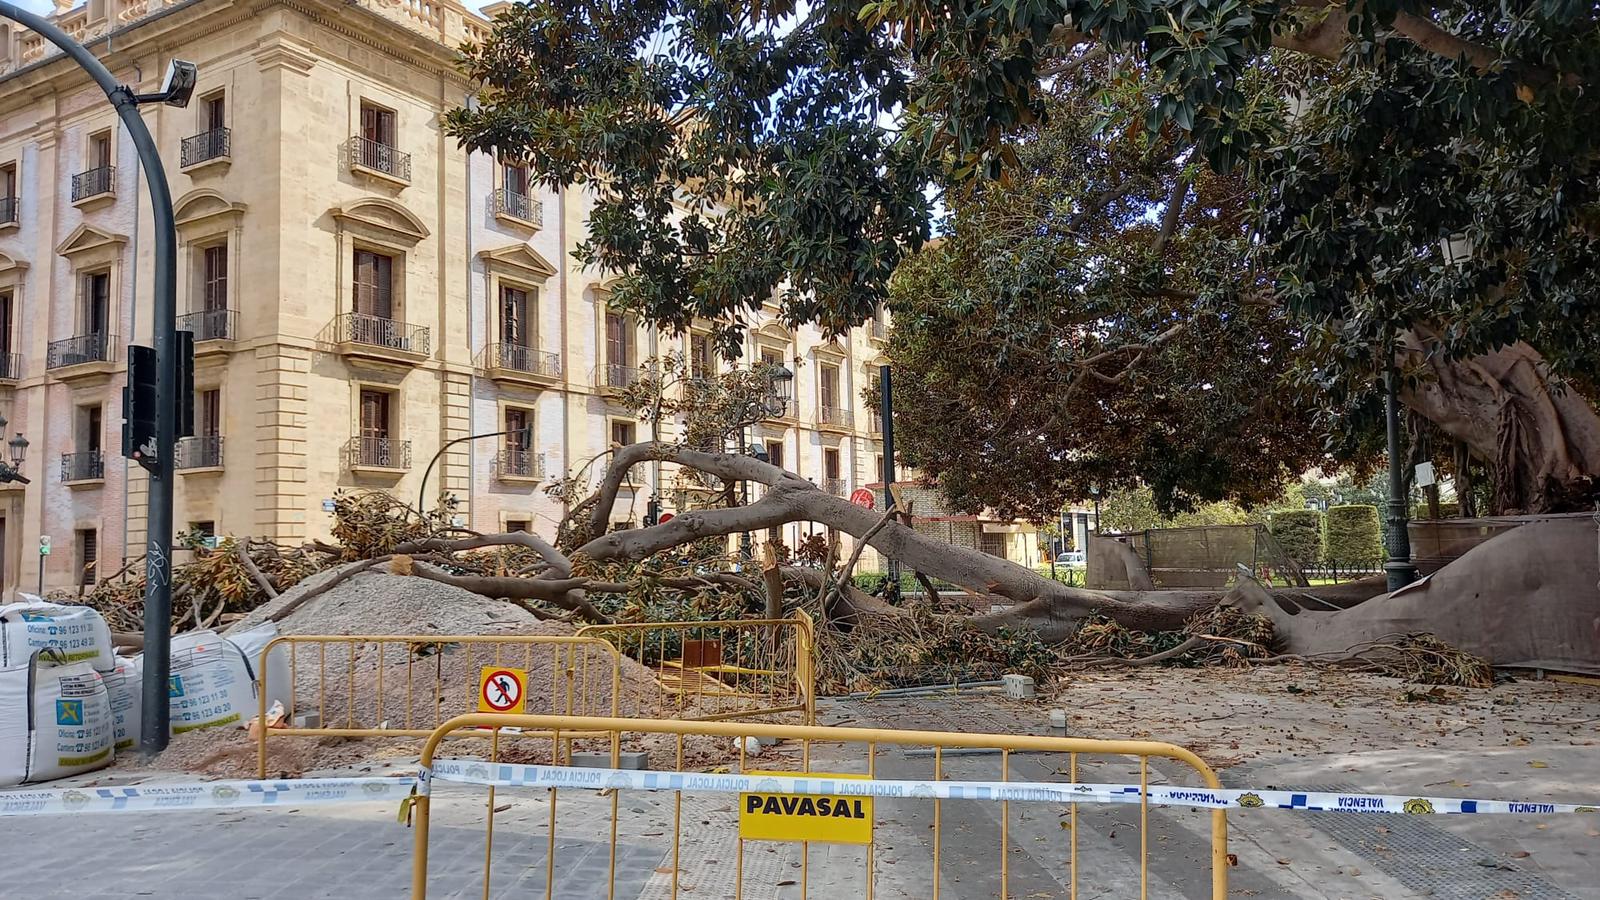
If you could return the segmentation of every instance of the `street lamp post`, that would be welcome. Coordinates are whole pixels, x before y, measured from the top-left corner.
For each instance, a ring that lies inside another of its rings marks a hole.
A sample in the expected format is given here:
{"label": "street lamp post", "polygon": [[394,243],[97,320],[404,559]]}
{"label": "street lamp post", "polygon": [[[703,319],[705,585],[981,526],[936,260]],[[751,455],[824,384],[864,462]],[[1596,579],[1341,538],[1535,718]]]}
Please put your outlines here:
{"label": "street lamp post", "polygon": [[164,750],[169,740],[169,703],[172,540],[174,472],[172,453],[176,442],[178,373],[175,284],[176,260],[176,235],[170,187],[155,143],[137,108],[143,102],[157,102],[186,107],[198,74],[195,65],[173,59],[160,93],[143,95],[120,83],[92,53],[49,20],[5,0],[0,0],[0,17],[15,20],[51,42],[77,63],[106,95],[133,142],[145,176],[152,207],[154,242],[154,260],[152,321],[158,404],[153,451],[140,460],[150,472],[148,495],[143,679],[140,748],[148,756]]}
{"label": "street lamp post", "polygon": [[[792,382],[795,374],[789,368],[780,365],[768,374],[768,392],[760,402],[760,411],[770,417],[782,414],[787,404],[787,399],[780,391]],[[742,456],[749,452],[746,431],[749,426],[748,422],[757,411],[752,403],[752,408],[742,411],[738,434],[738,453]],[[747,530],[740,535],[740,564],[753,558],[753,543],[751,533]],[[741,504],[749,506],[749,482],[741,481]]]}
{"label": "street lamp post", "polygon": [[1387,588],[1391,593],[1415,581],[1418,573],[1411,561],[1408,527],[1408,503],[1400,444],[1400,430],[1398,394],[1398,375],[1390,353],[1389,363],[1385,371],[1386,433],[1389,469],[1388,473],[1389,493],[1387,508],[1387,560],[1384,567],[1387,578]]}
{"label": "street lamp post", "polygon": [[443,444],[430,460],[419,485],[419,495],[417,509],[419,516],[426,518],[426,485],[432,470],[444,453],[454,445],[473,440],[517,434],[521,436],[520,444],[523,450],[528,450],[532,447],[531,426],[524,426],[523,428],[473,435],[457,438]]}
{"label": "street lamp post", "polygon": [[[31,480],[22,474],[21,469],[25,460],[29,441],[19,432],[7,443],[10,457],[9,462],[0,461],[0,483],[13,483],[30,484]],[[9,424],[4,417],[0,415],[0,436]]]}

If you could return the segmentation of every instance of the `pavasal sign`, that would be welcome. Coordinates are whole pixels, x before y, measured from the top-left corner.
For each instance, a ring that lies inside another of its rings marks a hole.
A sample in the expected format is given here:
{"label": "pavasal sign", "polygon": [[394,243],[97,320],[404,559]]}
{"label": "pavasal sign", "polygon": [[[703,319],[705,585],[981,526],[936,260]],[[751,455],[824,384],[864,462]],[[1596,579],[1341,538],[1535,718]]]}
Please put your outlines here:
{"label": "pavasal sign", "polygon": [[[794,841],[858,844],[872,844],[874,814],[873,798],[864,796],[818,796],[777,793],[752,792],[740,794],[740,837],[747,840]],[[803,777],[820,780],[865,780],[868,776],[858,774],[804,773]],[[795,777],[803,775],[795,772],[747,772],[751,776],[776,775]]]}

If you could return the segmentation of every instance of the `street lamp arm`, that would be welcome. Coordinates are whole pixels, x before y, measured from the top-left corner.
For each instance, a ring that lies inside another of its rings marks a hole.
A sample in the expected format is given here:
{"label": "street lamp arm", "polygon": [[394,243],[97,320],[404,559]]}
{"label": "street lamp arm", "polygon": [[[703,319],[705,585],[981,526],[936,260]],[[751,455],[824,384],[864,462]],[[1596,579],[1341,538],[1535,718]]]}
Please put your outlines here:
{"label": "street lamp arm", "polygon": [[31,479],[25,476],[18,471],[13,470],[6,474],[4,481],[13,482],[24,484],[31,484]]}
{"label": "street lamp arm", "polygon": [[525,429],[511,429],[498,432],[464,436],[447,442],[435,453],[425,470],[419,489],[419,498],[417,506],[418,513],[425,516],[426,512],[425,502],[427,482],[432,470],[444,453],[453,446],[468,441],[485,438],[498,437],[520,432]]}

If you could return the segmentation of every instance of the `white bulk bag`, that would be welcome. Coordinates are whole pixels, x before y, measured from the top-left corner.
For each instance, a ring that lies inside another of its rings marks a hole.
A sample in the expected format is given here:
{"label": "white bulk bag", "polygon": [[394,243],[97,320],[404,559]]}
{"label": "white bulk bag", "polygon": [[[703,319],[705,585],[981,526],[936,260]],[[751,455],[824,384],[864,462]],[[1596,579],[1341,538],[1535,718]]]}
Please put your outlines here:
{"label": "white bulk bag", "polygon": [[113,722],[115,748],[117,752],[129,751],[140,742],[142,715],[142,657],[118,657],[116,668],[104,675]]}
{"label": "white bulk bag", "polygon": [[89,607],[46,603],[31,595],[21,594],[25,601],[0,607],[0,667],[20,666],[28,662],[34,652],[46,648],[58,649],[69,662],[88,661],[99,671],[110,671],[115,664],[114,653],[110,631],[99,612]]}
{"label": "white bulk bag", "polygon": [[57,651],[43,649],[23,664],[0,669],[0,785],[43,781],[86,772],[108,765],[113,759],[113,725],[106,688],[102,678],[89,661],[56,662]]}
{"label": "white bulk bag", "polygon": [[174,636],[170,642],[169,709],[171,733],[175,735],[204,728],[230,725],[242,728],[257,713],[258,707],[251,669],[242,650],[213,631],[201,630]]}
{"label": "white bulk bag", "polygon": [[[294,693],[289,660],[289,647],[285,645],[274,647],[263,666],[262,653],[270,642],[280,635],[275,623],[267,622],[248,630],[227,637],[243,654],[258,684],[258,690],[263,684],[266,694],[266,707],[270,709],[275,701],[281,703],[287,714],[292,714],[294,705]],[[259,715],[259,709],[253,709],[245,719]]]}

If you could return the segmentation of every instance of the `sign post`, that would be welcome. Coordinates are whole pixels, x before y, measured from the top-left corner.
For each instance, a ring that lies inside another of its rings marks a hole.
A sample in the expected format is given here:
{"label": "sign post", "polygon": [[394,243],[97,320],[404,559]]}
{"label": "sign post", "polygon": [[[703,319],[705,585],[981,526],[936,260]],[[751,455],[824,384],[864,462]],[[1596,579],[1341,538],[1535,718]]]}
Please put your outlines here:
{"label": "sign post", "polygon": [[39,555],[38,588],[38,596],[43,600],[43,586],[45,566],[45,558],[51,554],[52,547],[51,538],[48,534],[41,534],[39,538]]}

